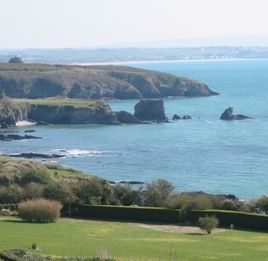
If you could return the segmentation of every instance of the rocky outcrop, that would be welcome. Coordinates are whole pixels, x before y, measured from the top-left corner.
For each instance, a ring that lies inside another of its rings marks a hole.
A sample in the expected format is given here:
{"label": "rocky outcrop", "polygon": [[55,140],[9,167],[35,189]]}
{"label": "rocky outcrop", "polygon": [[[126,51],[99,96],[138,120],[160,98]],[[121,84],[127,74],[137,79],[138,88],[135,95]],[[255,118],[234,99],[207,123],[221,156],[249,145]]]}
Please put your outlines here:
{"label": "rocky outcrop", "polygon": [[164,107],[164,103],[162,99],[158,100],[142,100],[136,104],[134,108],[135,110],[134,116],[140,120],[143,121],[149,121],[162,122],[166,122],[168,121],[168,117],[166,116]]}
{"label": "rocky outcrop", "polygon": [[120,66],[88,66],[66,65],[25,64],[0,64],[0,85],[8,97],[19,98],[45,98],[57,96],[75,98],[97,99],[104,98],[129,99],[158,98],[162,98],[170,96],[185,96],[189,97],[217,95],[217,93],[209,89],[207,85],[201,82],[165,73]]}
{"label": "rocky outcrop", "polygon": [[31,159],[35,158],[48,159],[59,158],[64,157],[64,155],[54,154],[48,155],[48,154],[32,153],[22,153],[18,154],[14,154],[4,155],[7,156],[15,158],[24,158]]}
{"label": "rocky outcrop", "polygon": [[228,108],[224,111],[220,117],[221,120],[239,120],[252,119],[251,117],[244,115],[240,114],[236,115],[233,114],[233,109],[234,108],[230,107]]}
{"label": "rocky outcrop", "polygon": [[126,111],[118,111],[120,112],[115,112],[117,118],[120,123],[136,124],[140,124],[145,123],[139,119],[132,114]]}
{"label": "rocky outcrop", "polygon": [[12,134],[1,134],[0,132],[0,140],[3,141],[21,140],[34,139],[41,139],[41,137],[34,136],[30,135],[26,135]]}
{"label": "rocky outcrop", "polygon": [[188,120],[193,118],[189,115],[180,116],[176,114],[175,114],[172,119],[173,120]]}

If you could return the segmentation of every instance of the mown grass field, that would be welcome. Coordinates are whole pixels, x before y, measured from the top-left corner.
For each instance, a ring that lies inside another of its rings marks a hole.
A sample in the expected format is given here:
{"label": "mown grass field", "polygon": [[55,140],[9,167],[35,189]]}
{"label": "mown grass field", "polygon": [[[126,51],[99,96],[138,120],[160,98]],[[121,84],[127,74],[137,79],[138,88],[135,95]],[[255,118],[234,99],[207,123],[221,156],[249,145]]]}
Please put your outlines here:
{"label": "mown grass field", "polygon": [[14,218],[0,218],[0,250],[20,247],[29,248],[33,242],[37,242],[40,248],[39,253],[54,256],[98,256],[108,254],[112,257],[122,260],[150,260],[205,261],[209,260],[236,261],[264,261],[268,260],[268,233],[262,233],[242,231],[228,230],[210,235],[192,234],[182,234],[158,231],[148,228],[143,228],[135,224],[114,222],[91,221],[68,219],[60,219],[56,224],[34,224],[24,223]]}

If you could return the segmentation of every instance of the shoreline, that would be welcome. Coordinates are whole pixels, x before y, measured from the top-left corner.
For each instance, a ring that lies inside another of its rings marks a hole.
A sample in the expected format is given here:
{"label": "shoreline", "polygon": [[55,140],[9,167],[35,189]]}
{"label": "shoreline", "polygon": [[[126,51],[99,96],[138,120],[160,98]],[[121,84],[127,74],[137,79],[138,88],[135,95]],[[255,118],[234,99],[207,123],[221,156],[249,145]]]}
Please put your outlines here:
{"label": "shoreline", "polygon": [[185,59],[165,60],[145,60],[131,61],[133,60],[125,61],[117,61],[97,62],[92,62],[72,63],[67,63],[70,65],[79,65],[83,66],[92,65],[123,65],[142,64],[146,64],[151,63],[149,64],[166,63],[189,63],[208,62],[226,62],[231,61],[229,62],[236,61],[245,61],[268,60],[267,58],[222,58],[223,59],[219,58],[215,59]]}

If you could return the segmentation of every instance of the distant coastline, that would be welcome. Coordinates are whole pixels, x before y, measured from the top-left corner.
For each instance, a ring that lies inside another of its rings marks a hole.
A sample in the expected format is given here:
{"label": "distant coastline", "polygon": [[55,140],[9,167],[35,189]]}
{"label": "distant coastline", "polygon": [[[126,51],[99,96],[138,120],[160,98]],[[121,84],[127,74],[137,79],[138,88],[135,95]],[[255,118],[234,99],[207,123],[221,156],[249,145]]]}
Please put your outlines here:
{"label": "distant coastline", "polygon": [[67,63],[70,65],[80,65],[84,66],[89,65],[122,65],[141,64],[145,64],[152,63],[150,64],[159,63],[186,63],[205,62],[222,62],[235,61],[262,60],[268,60],[267,58],[220,58],[214,59],[186,59],[166,60],[143,60],[135,61],[131,60],[127,61],[117,61],[97,62],[93,62],[73,63]]}

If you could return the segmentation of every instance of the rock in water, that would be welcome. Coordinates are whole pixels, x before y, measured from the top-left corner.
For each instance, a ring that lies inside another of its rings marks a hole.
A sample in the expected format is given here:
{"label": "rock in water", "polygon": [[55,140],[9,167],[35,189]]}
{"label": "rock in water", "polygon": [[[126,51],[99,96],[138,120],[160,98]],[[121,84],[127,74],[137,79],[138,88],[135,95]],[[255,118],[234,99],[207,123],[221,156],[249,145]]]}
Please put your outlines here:
{"label": "rock in water", "polygon": [[182,118],[182,119],[187,120],[191,119],[193,118],[189,115],[184,115]]}
{"label": "rock in water", "polygon": [[126,123],[137,124],[144,123],[132,114],[126,111],[118,111],[120,112],[115,112],[117,118],[120,123]]}
{"label": "rock in water", "polygon": [[25,158],[29,159],[36,158],[41,158],[46,159],[59,158],[64,157],[64,155],[54,154],[50,155],[37,153],[22,153],[18,154],[10,154],[6,156],[17,158]]}
{"label": "rock in water", "polygon": [[176,114],[175,114],[172,119],[173,120],[188,120],[193,118],[189,115],[186,115],[182,116],[182,117]]}
{"label": "rock in water", "polygon": [[230,107],[226,109],[222,114],[220,118],[222,120],[237,120],[252,119],[252,118],[245,115],[240,114],[236,115],[233,114],[233,109],[234,108]]}
{"label": "rock in water", "polygon": [[134,116],[140,120],[143,121],[151,121],[162,122],[166,122],[168,121],[168,117],[166,116],[164,107],[164,103],[162,99],[158,100],[142,100],[136,104],[134,108],[135,110]]}
{"label": "rock in water", "polygon": [[181,118],[179,115],[175,114],[172,119],[173,120],[180,120]]}

